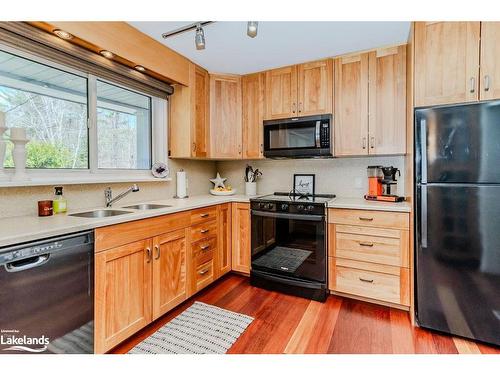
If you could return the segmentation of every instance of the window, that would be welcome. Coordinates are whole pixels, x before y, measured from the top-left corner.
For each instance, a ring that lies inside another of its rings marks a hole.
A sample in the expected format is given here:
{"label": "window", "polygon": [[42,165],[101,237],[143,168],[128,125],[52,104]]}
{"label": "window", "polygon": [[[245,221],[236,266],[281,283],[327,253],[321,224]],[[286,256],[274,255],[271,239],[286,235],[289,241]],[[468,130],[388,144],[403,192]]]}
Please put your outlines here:
{"label": "window", "polygon": [[[166,117],[167,105],[166,100],[150,96],[112,83],[90,74],[79,72],[0,45],[0,111],[6,112],[6,127],[24,127],[30,140],[27,146],[27,167],[34,171],[72,170],[91,174],[116,173],[120,170],[136,171],[142,173],[148,172],[155,161],[166,161]],[[9,141],[4,166],[8,168],[14,166],[12,155],[13,144]]]}

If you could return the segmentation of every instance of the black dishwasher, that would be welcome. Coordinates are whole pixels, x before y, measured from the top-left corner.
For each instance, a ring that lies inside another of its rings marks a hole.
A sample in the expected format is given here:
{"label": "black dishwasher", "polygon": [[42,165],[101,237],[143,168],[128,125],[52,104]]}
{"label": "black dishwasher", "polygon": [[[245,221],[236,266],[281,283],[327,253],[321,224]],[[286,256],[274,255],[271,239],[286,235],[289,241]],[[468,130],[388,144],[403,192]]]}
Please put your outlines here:
{"label": "black dishwasher", "polygon": [[93,353],[94,267],[94,231],[86,231],[0,249],[0,353],[8,354],[21,353]]}

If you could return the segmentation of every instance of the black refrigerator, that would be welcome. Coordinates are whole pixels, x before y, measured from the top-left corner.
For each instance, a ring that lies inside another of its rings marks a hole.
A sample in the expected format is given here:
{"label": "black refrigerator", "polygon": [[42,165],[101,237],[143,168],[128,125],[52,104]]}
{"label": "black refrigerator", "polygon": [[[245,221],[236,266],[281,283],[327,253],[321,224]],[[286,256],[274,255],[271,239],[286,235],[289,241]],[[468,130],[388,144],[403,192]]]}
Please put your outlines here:
{"label": "black refrigerator", "polygon": [[415,109],[415,159],[416,235],[415,258],[416,303],[416,318],[420,326],[500,346],[500,101]]}

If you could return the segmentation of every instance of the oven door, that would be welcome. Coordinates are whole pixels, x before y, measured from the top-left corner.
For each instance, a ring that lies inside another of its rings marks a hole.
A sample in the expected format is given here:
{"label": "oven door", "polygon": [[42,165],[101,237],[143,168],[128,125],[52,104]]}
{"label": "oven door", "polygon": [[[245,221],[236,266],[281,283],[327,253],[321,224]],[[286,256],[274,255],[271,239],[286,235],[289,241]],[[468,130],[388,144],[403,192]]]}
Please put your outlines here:
{"label": "oven door", "polygon": [[325,217],[321,215],[304,215],[270,212],[264,212],[252,210],[251,224],[252,270],[258,270],[277,275],[325,283],[326,276]]}
{"label": "oven door", "polygon": [[330,116],[311,116],[309,117],[288,119],[284,120],[278,120],[264,121],[264,157],[323,157],[332,156],[330,137]]}

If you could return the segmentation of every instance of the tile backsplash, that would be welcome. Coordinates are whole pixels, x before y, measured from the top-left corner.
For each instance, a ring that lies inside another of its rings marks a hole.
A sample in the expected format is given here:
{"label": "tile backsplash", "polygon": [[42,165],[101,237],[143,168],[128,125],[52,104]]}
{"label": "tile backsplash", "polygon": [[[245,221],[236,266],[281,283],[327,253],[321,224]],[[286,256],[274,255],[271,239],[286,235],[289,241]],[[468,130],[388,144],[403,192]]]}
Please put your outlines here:
{"label": "tile backsplash", "polygon": [[289,192],[293,184],[293,175],[302,173],[307,174],[315,174],[316,193],[332,193],[344,197],[362,197],[367,191],[368,182],[366,168],[370,165],[395,166],[401,170],[401,176],[398,180],[397,194],[405,196],[404,175],[405,156],[389,156],[384,157],[339,158],[329,159],[299,159],[244,161],[219,161],[216,166],[222,177],[227,177],[227,183],[238,189],[238,193],[244,194],[244,172],[247,164],[262,171],[263,175],[257,182],[257,194],[269,193],[280,191]]}

